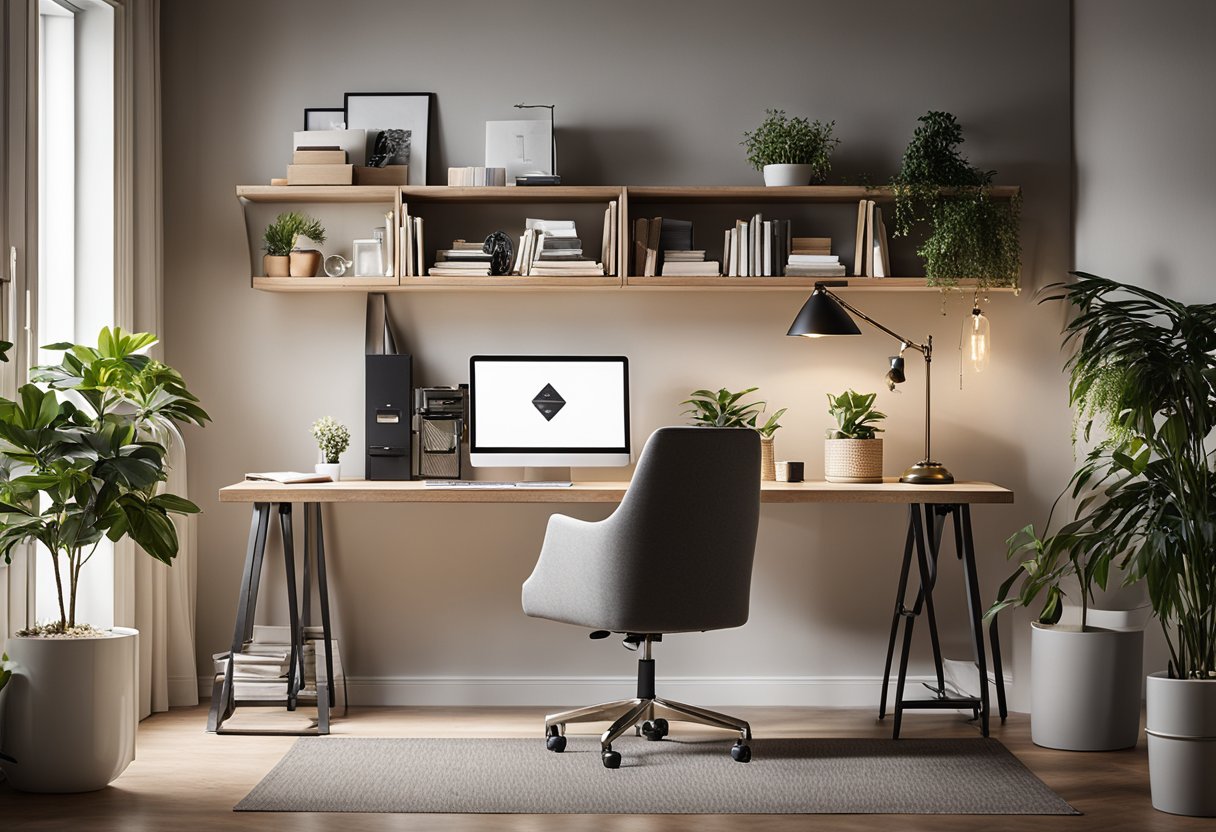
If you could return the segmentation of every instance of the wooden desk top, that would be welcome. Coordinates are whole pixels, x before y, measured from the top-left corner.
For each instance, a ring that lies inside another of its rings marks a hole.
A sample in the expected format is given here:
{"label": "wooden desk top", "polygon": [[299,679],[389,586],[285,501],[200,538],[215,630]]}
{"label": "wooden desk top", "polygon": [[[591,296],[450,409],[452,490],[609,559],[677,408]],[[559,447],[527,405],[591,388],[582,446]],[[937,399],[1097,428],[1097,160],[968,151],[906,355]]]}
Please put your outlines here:
{"label": "wooden desk top", "polygon": [[[340,482],[288,484],[259,481],[242,481],[219,490],[219,501],[233,503],[273,502],[334,503],[618,503],[622,498],[629,482],[576,482],[568,488],[533,488],[521,487],[498,489],[429,487],[419,481],[384,481],[344,480]],[[988,482],[959,482],[949,485],[909,485],[892,478],[881,483],[867,484],[842,484],[814,481],[797,483],[763,482],[761,492],[761,503],[873,503],[896,504],[925,503],[1007,504],[1014,502],[1014,492]]]}

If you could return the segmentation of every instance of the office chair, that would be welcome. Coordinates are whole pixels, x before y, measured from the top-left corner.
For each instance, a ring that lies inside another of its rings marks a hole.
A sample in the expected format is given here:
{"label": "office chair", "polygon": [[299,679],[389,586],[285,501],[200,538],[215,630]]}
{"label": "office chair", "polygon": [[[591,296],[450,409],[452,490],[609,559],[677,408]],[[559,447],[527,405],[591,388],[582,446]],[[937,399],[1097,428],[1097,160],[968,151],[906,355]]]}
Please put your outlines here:
{"label": "office chair", "polygon": [[592,639],[624,633],[626,646],[640,651],[636,697],[549,715],[545,721],[547,749],[558,753],[566,749],[565,724],[612,720],[601,738],[601,758],[605,768],[619,768],[622,755],[611,744],[632,727],[649,740],[661,740],[669,731],[668,720],[688,721],[738,731],[741,737],[730,751],[736,762],[750,761],[750,724],[734,717],[657,697],[655,690],[655,665],[650,648],[663,634],[739,627],[748,620],[751,573],[758,525],[760,485],[760,441],[755,431],[737,428],[664,427],[650,436],[622,502],[613,514],[600,522],[586,522],[555,513],[550,519],[537,565],[523,586],[523,608],[526,615],[592,628]]}

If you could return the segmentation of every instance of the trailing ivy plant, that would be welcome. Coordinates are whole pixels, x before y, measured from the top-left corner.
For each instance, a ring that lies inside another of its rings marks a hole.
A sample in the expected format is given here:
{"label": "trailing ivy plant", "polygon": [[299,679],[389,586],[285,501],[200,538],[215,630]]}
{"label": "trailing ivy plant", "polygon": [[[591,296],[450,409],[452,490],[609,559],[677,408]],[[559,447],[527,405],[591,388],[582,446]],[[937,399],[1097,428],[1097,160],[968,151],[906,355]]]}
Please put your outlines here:
{"label": "trailing ivy plant", "polygon": [[1072,521],[1054,529],[1050,515],[1041,533],[1029,525],[1009,539],[1009,557],[1019,559],[1018,569],[1001,585],[988,617],[1013,604],[1029,606],[1045,595],[1039,621],[1053,624],[1061,618],[1064,579],[1079,578],[1083,618],[1095,586],[1105,589],[1113,565],[1122,570],[1125,584],[1144,580],[1170,650],[1169,674],[1173,677],[1216,680],[1216,474],[1211,444],[1216,431],[1216,304],[1183,304],[1150,291],[1078,271],[1076,283],[1053,285],[1045,299],[1071,304],[1075,315],[1065,330],[1065,344],[1076,348],[1066,367],[1070,375],[1070,402],[1078,409],[1086,438],[1094,426],[1113,426],[1088,454],[1064,490],[1077,501]]}
{"label": "trailing ivy plant", "polygon": [[919,124],[903,155],[901,169],[891,183],[895,196],[894,236],[907,236],[917,223],[929,222],[931,232],[917,252],[925,261],[925,273],[930,285],[952,287],[962,278],[976,278],[981,286],[1018,286],[1021,258],[1019,235],[1020,195],[1008,201],[994,201],[988,191],[996,172],[981,170],[969,164],[957,148],[964,141],[960,124],[951,113],[931,111],[918,119]]}
{"label": "trailing ivy plant", "polygon": [[776,164],[806,164],[812,167],[811,181],[822,181],[831,169],[831,154],[840,140],[832,137],[835,122],[822,123],[818,120],[811,122],[802,117],[788,118],[783,110],[768,109],[765,119],[754,132],[744,132],[744,139],[740,144],[746,146],[748,163],[758,170],[762,170],[765,165]]}

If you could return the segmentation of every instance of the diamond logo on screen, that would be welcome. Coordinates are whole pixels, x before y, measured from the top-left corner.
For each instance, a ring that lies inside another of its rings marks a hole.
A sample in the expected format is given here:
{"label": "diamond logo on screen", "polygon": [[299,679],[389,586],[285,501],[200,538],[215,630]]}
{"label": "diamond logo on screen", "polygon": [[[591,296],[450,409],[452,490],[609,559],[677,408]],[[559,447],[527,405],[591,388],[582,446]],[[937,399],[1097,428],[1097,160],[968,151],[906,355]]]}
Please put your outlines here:
{"label": "diamond logo on screen", "polygon": [[544,388],[533,398],[532,403],[540,413],[547,421],[551,421],[564,406],[566,402],[551,384],[546,384]]}

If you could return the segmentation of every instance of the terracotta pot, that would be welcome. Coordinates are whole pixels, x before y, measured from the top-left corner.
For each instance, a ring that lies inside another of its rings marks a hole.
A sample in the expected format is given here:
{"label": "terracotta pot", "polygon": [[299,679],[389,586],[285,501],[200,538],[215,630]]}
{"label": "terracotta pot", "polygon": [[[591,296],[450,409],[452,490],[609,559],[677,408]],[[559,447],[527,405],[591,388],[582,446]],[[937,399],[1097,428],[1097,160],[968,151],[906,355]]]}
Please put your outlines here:
{"label": "terracotta pot", "polygon": [[322,253],[317,250],[296,250],[289,255],[289,274],[293,277],[314,277],[318,274],[322,261]]}
{"label": "terracotta pot", "polygon": [[263,257],[264,272],[267,277],[284,277],[289,276],[290,272],[289,257],[284,255],[270,255],[268,254]]}
{"label": "terracotta pot", "polygon": [[761,481],[776,481],[776,471],[774,441],[774,437],[761,437]]}
{"label": "terracotta pot", "polygon": [[882,439],[825,439],[825,479],[829,482],[852,483],[876,483],[882,481]]}

